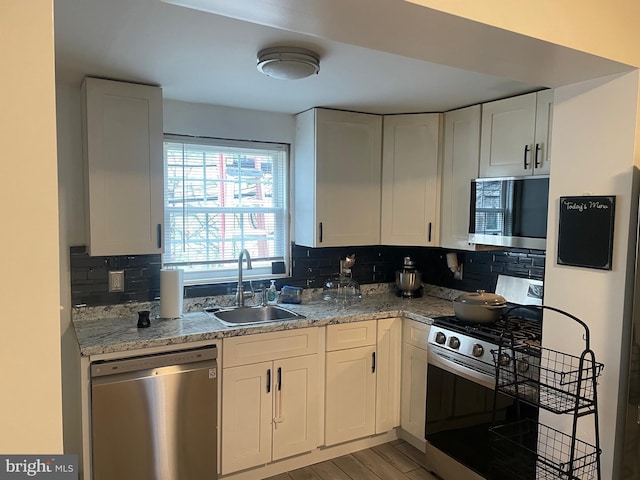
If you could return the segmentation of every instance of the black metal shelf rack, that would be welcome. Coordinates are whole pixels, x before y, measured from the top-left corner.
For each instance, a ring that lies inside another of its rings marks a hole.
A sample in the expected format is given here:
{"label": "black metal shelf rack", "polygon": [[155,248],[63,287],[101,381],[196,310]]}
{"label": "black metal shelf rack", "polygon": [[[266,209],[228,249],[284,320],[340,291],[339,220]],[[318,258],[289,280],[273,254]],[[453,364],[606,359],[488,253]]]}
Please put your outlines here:
{"label": "black metal shelf rack", "polygon": [[[588,326],[580,319],[564,311],[549,306],[537,306],[531,308],[552,310],[573,320],[584,328],[585,349],[577,356],[533,345],[517,345],[509,329],[509,318],[507,310],[507,327],[497,351],[492,351],[496,368],[496,380],[495,393],[499,392],[556,414],[573,414],[571,436],[542,424],[528,420],[502,425],[495,425],[491,428],[492,443],[495,459],[494,469],[509,478],[527,480],[534,479],[601,480],[600,453],[597,399],[597,378],[605,367],[596,361],[594,352],[590,348],[590,336]],[[590,415],[594,418],[595,446],[577,439],[578,419]]]}

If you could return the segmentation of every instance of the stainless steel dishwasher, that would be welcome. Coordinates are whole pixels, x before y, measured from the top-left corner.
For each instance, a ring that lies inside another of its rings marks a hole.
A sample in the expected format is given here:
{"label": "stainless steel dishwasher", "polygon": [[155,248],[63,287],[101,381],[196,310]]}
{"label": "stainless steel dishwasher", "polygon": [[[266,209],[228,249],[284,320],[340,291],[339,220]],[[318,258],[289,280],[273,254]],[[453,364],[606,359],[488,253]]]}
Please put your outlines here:
{"label": "stainless steel dishwasher", "polygon": [[140,480],[211,480],[217,477],[217,350],[215,346],[206,348],[95,363],[91,363],[91,403],[93,480],[133,479]]}

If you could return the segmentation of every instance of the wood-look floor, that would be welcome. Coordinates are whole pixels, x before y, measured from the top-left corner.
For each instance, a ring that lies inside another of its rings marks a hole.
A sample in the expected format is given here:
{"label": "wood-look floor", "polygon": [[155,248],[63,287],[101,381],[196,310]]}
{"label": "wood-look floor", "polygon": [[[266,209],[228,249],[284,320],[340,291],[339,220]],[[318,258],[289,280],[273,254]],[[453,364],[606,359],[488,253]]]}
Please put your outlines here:
{"label": "wood-look floor", "polygon": [[424,469],[424,453],[402,440],[396,440],[391,442],[295,470],[272,477],[266,480],[438,480]]}

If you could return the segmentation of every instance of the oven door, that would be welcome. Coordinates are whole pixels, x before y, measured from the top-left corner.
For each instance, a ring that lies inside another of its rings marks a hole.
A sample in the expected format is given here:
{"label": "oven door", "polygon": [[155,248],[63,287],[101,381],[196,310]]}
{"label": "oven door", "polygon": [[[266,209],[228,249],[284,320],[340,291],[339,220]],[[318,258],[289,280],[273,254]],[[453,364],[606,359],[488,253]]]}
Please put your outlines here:
{"label": "oven door", "polygon": [[426,460],[427,468],[446,480],[458,480],[462,472],[470,472],[464,478],[498,478],[491,475],[492,455],[489,427],[493,424],[507,423],[525,417],[537,419],[537,408],[517,403],[510,397],[494,392],[495,378],[488,373],[492,367],[479,371],[462,365],[435,346],[430,345],[427,372],[427,389],[425,434],[427,442],[427,453]]}

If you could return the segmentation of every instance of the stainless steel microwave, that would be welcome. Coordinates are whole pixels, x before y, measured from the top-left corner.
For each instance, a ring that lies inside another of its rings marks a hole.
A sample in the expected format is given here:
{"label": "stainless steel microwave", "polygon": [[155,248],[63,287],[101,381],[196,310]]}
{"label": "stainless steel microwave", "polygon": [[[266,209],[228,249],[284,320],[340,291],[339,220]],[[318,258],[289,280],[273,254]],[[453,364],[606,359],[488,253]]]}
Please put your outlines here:
{"label": "stainless steel microwave", "polygon": [[539,176],[492,178],[480,178],[471,181],[471,189],[469,227],[469,243],[487,245],[545,250],[546,246],[548,200],[549,194],[549,176]]}

